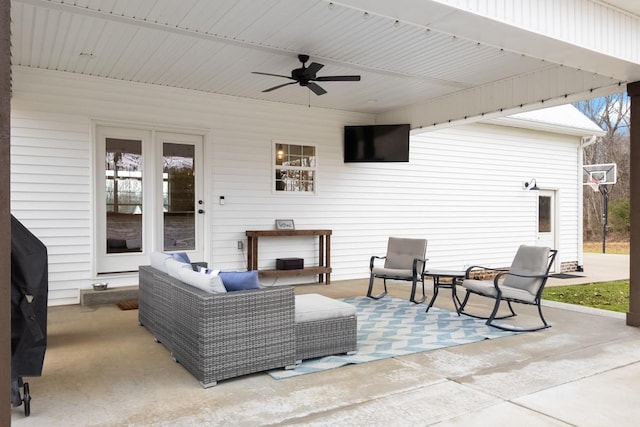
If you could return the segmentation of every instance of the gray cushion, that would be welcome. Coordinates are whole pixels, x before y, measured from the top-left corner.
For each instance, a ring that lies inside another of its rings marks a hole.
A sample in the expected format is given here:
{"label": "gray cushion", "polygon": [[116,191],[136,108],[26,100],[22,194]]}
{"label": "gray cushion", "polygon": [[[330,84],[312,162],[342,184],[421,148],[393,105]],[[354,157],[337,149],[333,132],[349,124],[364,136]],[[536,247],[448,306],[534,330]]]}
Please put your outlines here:
{"label": "gray cushion", "polygon": [[129,249],[140,249],[142,245],[141,240],[142,239],[127,239],[126,242],[126,248]]}
{"label": "gray cushion", "polygon": [[408,279],[412,279],[413,276],[412,269],[407,270],[403,269],[395,269],[379,267],[374,267],[371,272],[377,277],[401,278]]}
{"label": "gray cushion", "polygon": [[[521,245],[518,250],[515,256],[509,271],[521,275],[543,275],[547,272],[550,248],[546,247],[532,246]],[[540,278],[520,277],[512,275],[506,275],[503,285],[518,289],[523,289],[535,295],[542,284],[544,279]]]}
{"label": "gray cushion", "polygon": [[[388,240],[387,253],[384,267],[389,269],[412,270],[413,262],[415,258],[424,259],[426,253],[427,239],[415,239],[390,237]],[[422,263],[418,263],[418,270],[422,271]]]}
{"label": "gray cushion", "polygon": [[[489,296],[496,297],[497,293],[492,281],[486,281],[470,279],[465,279],[462,284],[463,287],[481,294]],[[535,300],[535,294],[531,294],[529,291],[510,287],[501,284],[500,289],[502,292],[502,298],[509,298],[516,299],[533,303]]]}
{"label": "gray cushion", "polygon": [[298,323],[355,316],[356,312],[355,306],[341,301],[336,300],[317,294],[295,295],[295,322]]}
{"label": "gray cushion", "polygon": [[[548,267],[550,248],[546,247],[542,247],[521,245],[517,251],[511,266],[509,272],[525,276],[540,275],[546,275]],[[535,298],[545,278],[520,277],[508,273],[501,277],[500,289],[502,293],[502,298],[508,298],[517,299],[529,302],[535,302]],[[492,280],[488,281],[469,279],[465,279],[462,283],[463,287],[481,294],[494,297],[498,296]]]}

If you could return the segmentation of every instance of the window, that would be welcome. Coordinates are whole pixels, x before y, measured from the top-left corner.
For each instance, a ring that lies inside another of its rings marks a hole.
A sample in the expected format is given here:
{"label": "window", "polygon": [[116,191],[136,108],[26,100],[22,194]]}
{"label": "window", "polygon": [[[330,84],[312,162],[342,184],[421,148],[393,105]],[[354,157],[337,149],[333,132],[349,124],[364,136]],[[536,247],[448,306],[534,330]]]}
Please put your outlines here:
{"label": "window", "polygon": [[538,205],[539,209],[538,220],[538,232],[552,232],[551,228],[552,220],[551,222],[552,214],[552,210],[551,197],[545,196],[539,196],[539,201]]}
{"label": "window", "polygon": [[276,141],[273,145],[275,178],[274,183],[275,192],[289,192],[310,193],[315,194],[316,188],[316,147],[309,145],[302,145],[285,143]]}

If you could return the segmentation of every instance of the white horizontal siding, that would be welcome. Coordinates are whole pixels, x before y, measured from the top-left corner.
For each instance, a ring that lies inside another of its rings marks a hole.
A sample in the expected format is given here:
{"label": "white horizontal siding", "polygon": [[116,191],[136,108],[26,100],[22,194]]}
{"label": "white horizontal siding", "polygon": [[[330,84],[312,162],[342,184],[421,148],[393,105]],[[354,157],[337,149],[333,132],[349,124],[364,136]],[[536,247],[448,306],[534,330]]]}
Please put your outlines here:
{"label": "white horizontal siding", "polygon": [[[373,123],[373,116],[262,102],[78,76],[70,78],[62,73],[17,69],[14,76],[12,155],[12,210],[49,248],[52,303],[69,302],[69,290],[87,288],[95,279],[93,272],[92,145],[90,127],[92,120],[158,129],[195,130],[209,135],[204,151],[206,184],[207,261],[217,269],[245,269],[247,255],[237,248],[237,240],[246,241],[245,230],[272,229],[276,218],[293,218],[297,228],[333,229],[331,256],[334,280],[366,277],[370,255],[384,255],[388,236],[426,237],[431,268],[457,268],[478,263],[500,266],[508,265],[518,244],[534,243],[537,212],[536,193],[522,190],[522,182],[535,176],[540,186],[559,190],[562,216],[560,259],[577,260],[577,138],[487,124],[466,125],[412,136],[410,163],[378,164],[344,164],[342,160],[343,125]],[[317,145],[318,184],[316,195],[273,194],[271,155],[273,139]],[[272,268],[277,257],[304,257],[306,266],[317,263],[316,240],[302,237],[292,239],[260,238],[260,268]],[[114,279],[113,284],[135,284],[135,276]],[[218,205],[218,197],[225,196],[225,205]]]}
{"label": "white horizontal siding", "polygon": [[88,287],[91,277],[91,213],[90,160],[90,134],[86,117],[39,111],[13,110],[11,120],[11,210],[16,217],[47,246],[49,277],[49,300],[51,305],[79,302],[78,289]]}
{"label": "white horizontal siding", "polygon": [[576,226],[577,220],[577,193],[578,179],[576,163],[577,147],[575,138],[489,125],[476,124],[416,135],[413,140],[425,149],[421,153],[433,176],[425,182],[425,217],[429,223],[430,259],[434,266],[457,268],[472,264],[503,266],[508,264],[517,246],[522,243],[536,244],[537,192],[522,191],[522,182],[535,178],[542,188],[559,190],[560,195],[558,201],[564,212],[570,214],[567,223],[561,223],[561,258],[577,260]]}

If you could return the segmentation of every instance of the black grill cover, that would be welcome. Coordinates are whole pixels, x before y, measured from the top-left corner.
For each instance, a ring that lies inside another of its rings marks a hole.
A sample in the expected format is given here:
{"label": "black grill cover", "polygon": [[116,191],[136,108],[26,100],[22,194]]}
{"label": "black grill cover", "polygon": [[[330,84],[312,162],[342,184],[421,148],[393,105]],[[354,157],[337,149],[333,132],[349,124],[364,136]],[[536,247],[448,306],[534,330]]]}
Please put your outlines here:
{"label": "black grill cover", "polygon": [[48,293],[48,267],[46,246],[26,228],[12,215],[11,220],[11,329],[12,367],[12,378],[41,375],[46,347],[47,307]]}

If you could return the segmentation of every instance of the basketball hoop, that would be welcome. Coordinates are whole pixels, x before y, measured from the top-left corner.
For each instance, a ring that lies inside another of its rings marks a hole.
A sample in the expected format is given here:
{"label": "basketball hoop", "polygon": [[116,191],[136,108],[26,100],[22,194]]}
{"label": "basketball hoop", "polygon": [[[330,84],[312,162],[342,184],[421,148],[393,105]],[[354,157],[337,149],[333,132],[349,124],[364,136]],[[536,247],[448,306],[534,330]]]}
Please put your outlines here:
{"label": "basketball hoop", "polygon": [[601,180],[595,179],[591,179],[587,181],[587,185],[591,187],[595,193],[599,191],[600,181]]}
{"label": "basketball hoop", "polygon": [[588,185],[596,192],[603,189],[607,190],[607,186],[616,184],[617,178],[617,165],[613,163],[604,164],[583,165],[583,174],[582,185]]}

